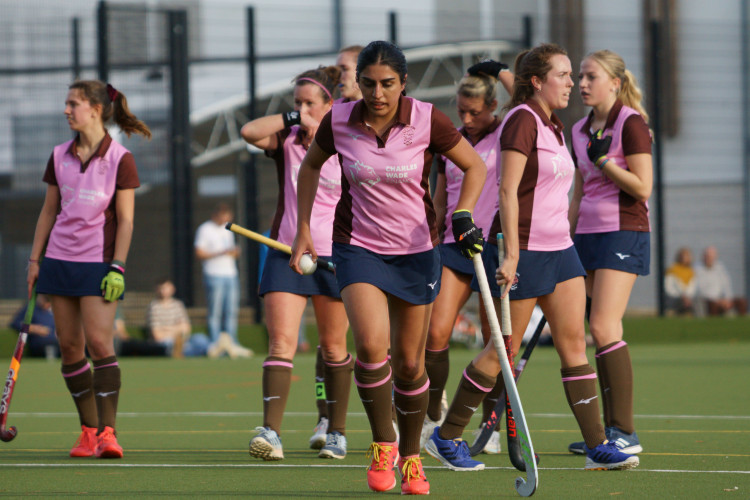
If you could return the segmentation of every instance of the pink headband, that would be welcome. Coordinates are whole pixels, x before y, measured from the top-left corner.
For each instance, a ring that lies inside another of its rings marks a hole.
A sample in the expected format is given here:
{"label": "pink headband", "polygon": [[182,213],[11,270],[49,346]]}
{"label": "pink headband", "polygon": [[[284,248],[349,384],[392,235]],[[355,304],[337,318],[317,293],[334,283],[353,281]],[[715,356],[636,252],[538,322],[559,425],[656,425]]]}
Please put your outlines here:
{"label": "pink headband", "polygon": [[329,98],[329,100],[332,100],[332,96],[330,92],[326,87],[316,80],[307,77],[304,77],[297,79],[297,84],[302,81],[307,81],[312,83],[320,87],[325,93]]}

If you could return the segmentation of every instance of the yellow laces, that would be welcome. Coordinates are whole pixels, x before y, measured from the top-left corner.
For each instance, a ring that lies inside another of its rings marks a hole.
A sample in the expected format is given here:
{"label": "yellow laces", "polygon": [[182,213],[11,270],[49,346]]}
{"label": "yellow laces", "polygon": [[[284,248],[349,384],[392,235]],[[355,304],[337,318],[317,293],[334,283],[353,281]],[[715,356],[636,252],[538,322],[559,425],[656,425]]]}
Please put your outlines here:
{"label": "yellow laces", "polygon": [[[383,446],[376,442],[373,442],[367,452],[367,458],[372,457],[377,464],[376,468],[373,470],[387,470],[389,469],[387,461],[389,454],[393,447],[391,446]],[[382,456],[383,460],[381,463],[381,457]]]}
{"label": "yellow laces", "polygon": [[410,483],[410,479],[421,479],[421,458],[417,456],[415,457],[411,457],[405,460],[401,470],[402,476],[406,478],[407,483]]}

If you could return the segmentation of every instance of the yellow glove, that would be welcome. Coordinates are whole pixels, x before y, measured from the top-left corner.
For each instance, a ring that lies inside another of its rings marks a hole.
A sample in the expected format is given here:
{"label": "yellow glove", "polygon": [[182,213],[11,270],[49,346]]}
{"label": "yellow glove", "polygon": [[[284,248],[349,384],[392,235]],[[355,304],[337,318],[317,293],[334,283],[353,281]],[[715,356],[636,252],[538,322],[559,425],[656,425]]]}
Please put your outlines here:
{"label": "yellow glove", "polygon": [[103,279],[100,286],[104,299],[110,302],[116,301],[121,297],[125,290],[124,270],[124,266],[119,265],[119,262],[113,261],[108,272]]}

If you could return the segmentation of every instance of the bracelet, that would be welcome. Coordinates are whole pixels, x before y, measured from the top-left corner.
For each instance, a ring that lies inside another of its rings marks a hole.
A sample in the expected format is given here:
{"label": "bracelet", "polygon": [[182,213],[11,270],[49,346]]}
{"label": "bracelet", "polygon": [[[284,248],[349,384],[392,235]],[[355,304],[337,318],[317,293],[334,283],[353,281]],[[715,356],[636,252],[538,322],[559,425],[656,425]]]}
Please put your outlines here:
{"label": "bracelet", "polygon": [[125,263],[121,261],[117,260],[112,260],[110,266],[110,267],[124,275],[125,269]]}
{"label": "bracelet", "polygon": [[32,258],[28,259],[28,262],[31,263],[39,263],[39,260],[37,259],[30,259]]}
{"label": "bracelet", "polygon": [[604,157],[604,160],[597,164],[595,166],[601,170],[602,170],[604,166],[609,160],[609,158]]}
{"label": "bracelet", "polygon": [[299,111],[289,111],[291,112],[282,113],[282,117],[285,129],[295,125],[301,124],[301,116]]}

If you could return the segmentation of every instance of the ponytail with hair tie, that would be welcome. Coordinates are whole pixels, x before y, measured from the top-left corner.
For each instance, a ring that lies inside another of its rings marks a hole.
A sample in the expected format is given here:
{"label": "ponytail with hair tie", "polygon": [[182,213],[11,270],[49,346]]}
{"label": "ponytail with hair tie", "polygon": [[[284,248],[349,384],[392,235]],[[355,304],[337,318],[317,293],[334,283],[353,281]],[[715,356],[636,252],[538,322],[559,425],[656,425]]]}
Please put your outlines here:
{"label": "ponytail with hair tie", "polygon": [[110,83],[106,83],[106,88],[108,96],[109,97],[111,102],[114,102],[119,93]]}

